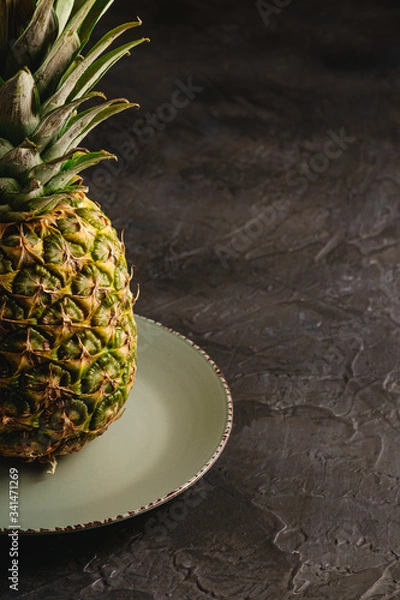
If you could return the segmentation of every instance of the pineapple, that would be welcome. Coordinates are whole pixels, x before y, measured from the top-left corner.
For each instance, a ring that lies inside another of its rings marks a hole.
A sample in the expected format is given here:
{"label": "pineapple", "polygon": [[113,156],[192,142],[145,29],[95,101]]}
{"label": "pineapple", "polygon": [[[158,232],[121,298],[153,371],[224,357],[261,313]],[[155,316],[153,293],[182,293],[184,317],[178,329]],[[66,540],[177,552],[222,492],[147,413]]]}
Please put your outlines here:
{"label": "pineapple", "polygon": [[0,0],[0,454],[49,463],[54,473],[56,456],[78,451],[88,442],[100,435],[121,415],[135,377],[137,336],[133,310],[135,300],[130,289],[131,274],[127,266],[123,243],[100,207],[86,196],[88,191],[78,173],[102,160],[116,158],[104,151],[91,152],[79,146],[82,139],[97,125],[112,115],[136,106],[125,99],[107,100],[101,92],[91,91],[110,67],[146,38],[128,42],[111,50],[106,51],[120,35],[140,25],[140,20],[121,25],[109,32],[86,52],[81,54],[97,22],[114,0]]}

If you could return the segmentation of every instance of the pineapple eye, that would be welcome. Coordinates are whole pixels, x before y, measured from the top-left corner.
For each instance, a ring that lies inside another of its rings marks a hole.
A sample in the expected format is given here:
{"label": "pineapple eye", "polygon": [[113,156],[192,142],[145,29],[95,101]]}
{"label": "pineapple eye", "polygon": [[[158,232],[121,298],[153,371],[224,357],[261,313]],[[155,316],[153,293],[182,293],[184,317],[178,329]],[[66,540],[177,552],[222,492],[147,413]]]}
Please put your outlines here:
{"label": "pineapple eye", "polygon": [[125,396],[121,390],[118,390],[103,400],[100,405],[96,409],[90,423],[90,430],[94,431],[105,427],[109,421],[115,419],[119,412],[125,400]]}
{"label": "pineapple eye", "polygon": [[110,325],[110,323],[114,321],[120,313],[120,300],[117,294],[109,294],[103,299],[102,303],[96,312],[93,316],[91,323],[93,327],[106,327]]}
{"label": "pineapple eye", "polygon": [[80,260],[85,253],[83,249],[80,245],[71,243],[66,240],[60,235],[54,234],[46,238],[44,242],[44,248],[43,257],[47,267],[51,270],[55,271],[57,275],[63,278],[64,287],[69,285],[72,279],[81,267]]}
{"label": "pineapple eye", "polygon": [[81,332],[76,336],[79,341],[81,348],[83,348],[87,354],[94,355],[100,353],[102,350],[102,344],[99,338],[93,332],[89,330],[84,330],[86,331]]}
{"label": "pineapple eye", "polygon": [[63,237],[70,245],[72,253],[76,256],[84,256],[90,249],[93,243],[94,236],[93,232],[81,222],[81,220],[74,215],[68,215],[68,218],[58,219],[57,224],[58,228]]}
{"label": "pineapple eye", "polygon": [[61,360],[78,360],[86,356],[92,356],[102,352],[102,344],[98,337],[94,333],[89,330],[86,330],[75,335],[59,348],[58,355]]}
{"label": "pineapple eye", "polygon": [[27,296],[41,295],[58,291],[61,287],[60,280],[55,276],[51,274],[44,268],[36,264],[32,269],[23,269],[18,273],[13,282],[13,292],[18,295]]}
{"label": "pineapple eye", "polygon": [[22,245],[27,246],[34,246],[41,242],[39,237],[32,229],[25,226],[20,226],[14,225],[7,228],[2,238],[2,245],[7,247],[21,247]]}
{"label": "pineapple eye", "polygon": [[33,390],[40,391],[44,389],[58,389],[61,387],[68,387],[71,383],[71,376],[69,372],[56,364],[50,362],[46,364],[43,364],[36,369],[34,374],[32,373],[25,375],[26,380],[24,383],[29,390]]}
{"label": "pineapple eye", "polygon": [[13,271],[12,261],[11,263],[10,259],[9,261],[3,252],[1,252],[0,255],[0,274],[7,274]]}
{"label": "pineapple eye", "polygon": [[[49,417],[45,425],[49,427],[54,431],[60,431],[64,430],[65,426],[65,418],[66,416],[63,410],[59,408],[53,411]],[[45,424],[43,423],[42,427]]]}
{"label": "pineapple eye", "polygon": [[67,341],[59,348],[58,353],[58,358],[61,360],[77,360],[81,357],[82,352],[77,339],[74,337]]}
{"label": "pineapple eye", "polygon": [[97,392],[100,388],[104,379],[104,375],[101,368],[98,364],[94,363],[88,370],[85,377],[82,382],[82,392],[86,394]]}
{"label": "pineapple eye", "polygon": [[128,336],[129,338],[127,331],[120,327],[116,327],[114,331],[109,345],[112,348],[120,348],[122,347],[126,344],[127,340]]}
{"label": "pineapple eye", "polygon": [[71,234],[75,234],[82,230],[82,226],[79,220],[75,217],[70,217],[57,220],[57,224],[58,228],[63,235],[66,236]]}
{"label": "pineapple eye", "polygon": [[56,431],[64,431],[70,428],[70,422],[72,422],[73,426],[80,426],[88,420],[89,416],[88,409],[84,402],[77,400],[66,401],[62,399],[56,401],[54,406],[44,415],[43,418],[47,426]]}
{"label": "pineapple eye", "polygon": [[68,418],[72,421],[75,426],[81,425],[87,421],[89,417],[88,409],[85,403],[79,400],[72,400],[69,406],[66,411]]}
{"label": "pineapple eye", "polygon": [[5,414],[12,416],[25,417],[30,415],[32,411],[29,402],[22,396],[16,393],[14,393],[2,403],[2,408]]}
{"label": "pineapple eye", "polygon": [[53,264],[63,264],[67,260],[68,256],[68,251],[65,239],[61,236],[53,235],[46,238],[44,244],[44,259],[46,263]]}
{"label": "pineapple eye", "polygon": [[22,307],[20,307],[16,301],[11,298],[7,296],[3,296],[0,300],[0,313],[3,318],[10,321],[16,322],[20,320],[25,320],[25,313]]}
{"label": "pineapple eye", "polygon": [[32,229],[24,225],[15,225],[7,228],[2,237],[1,242],[3,253],[11,262],[11,270],[18,270],[25,264],[32,264],[41,259],[42,251],[42,241]]}
{"label": "pineapple eye", "polygon": [[112,282],[111,277],[105,272],[99,269],[93,265],[89,265],[82,270],[74,279],[72,287],[73,294],[87,297],[92,295],[98,288],[110,286]]}
{"label": "pineapple eye", "polygon": [[25,330],[19,330],[8,336],[4,344],[5,349],[6,349],[10,352],[20,353],[19,354],[25,353],[44,352],[50,350],[50,344],[49,340],[36,330],[32,328],[28,328]]}
{"label": "pineapple eye", "polygon": [[127,273],[126,261],[122,258],[115,269],[114,278],[114,284],[115,288],[119,291],[123,289],[128,287],[130,279]]}
{"label": "pineapple eye", "polygon": [[82,382],[82,391],[84,394],[97,392],[101,388],[104,393],[109,394],[113,392],[119,380],[121,373],[121,365],[114,357],[108,354],[105,354],[97,361],[89,367]]}
{"label": "pineapple eye", "polygon": [[76,211],[79,216],[86,222],[84,223],[89,223],[93,228],[100,230],[104,229],[109,223],[107,218],[100,211],[85,209],[87,208],[81,208]]}
{"label": "pineapple eye", "polygon": [[109,240],[102,235],[96,238],[94,243],[93,252],[93,257],[95,261],[104,262],[111,262],[116,264],[118,259],[118,254],[116,251],[118,249],[113,241]]}
{"label": "pineapple eye", "polygon": [[82,323],[85,319],[85,314],[83,311],[73,299],[67,297],[62,300],[57,302],[46,310],[41,316],[40,323],[44,325],[62,325],[68,323]]}
{"label": "pineapple eye", "polygon": [[119,361],[110,354],[105,354],[99,358],[98,363],[103,372],[110,379],[115,379],[120,376],[121,368]]}

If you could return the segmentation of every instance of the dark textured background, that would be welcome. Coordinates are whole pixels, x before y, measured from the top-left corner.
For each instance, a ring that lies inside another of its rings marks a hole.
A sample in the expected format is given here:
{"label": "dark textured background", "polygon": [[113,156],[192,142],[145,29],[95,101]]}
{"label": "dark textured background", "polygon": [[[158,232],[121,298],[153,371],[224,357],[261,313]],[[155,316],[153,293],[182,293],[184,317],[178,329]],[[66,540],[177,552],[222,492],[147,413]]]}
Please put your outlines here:
{"label": "dark textured background", "polygon": [[[83,600],[92,598],[108,600],[371,600],[400,598],[399,436],[400,210],[399,163],[400,9],[398,2],[377,0],[340,1],[292,0],[267,24],[253,2],[198,0],[117,2],[100,29],[140,15],[152,43],[136,49],[109,74],[101,88],[110,96],[126,96],[141,103],[141,112],[121,115],[90,136],[88,144],[117,152],[121,162],[90,172],[91,197],[101,202],[119,230],[123,228],[129,260],[137,266],[135,278],[142,288],[137,310],[189,336],[214,358],[228,378],[235,400],[235,423],[231,440],[217,464],[192,490],[155,511],[123,523],[87,533],[22,540],[20,595],[8,590],[3,577],[1,599]],[[199,90],[194,100],[174,115],[163,106],[190,76]],[[170,121],[158,120],[146,134],[139,120],[159,111]],[[348,139],[340,148],[328,143],[336,134]],[[3,572],[9,563],[2,538]]]}

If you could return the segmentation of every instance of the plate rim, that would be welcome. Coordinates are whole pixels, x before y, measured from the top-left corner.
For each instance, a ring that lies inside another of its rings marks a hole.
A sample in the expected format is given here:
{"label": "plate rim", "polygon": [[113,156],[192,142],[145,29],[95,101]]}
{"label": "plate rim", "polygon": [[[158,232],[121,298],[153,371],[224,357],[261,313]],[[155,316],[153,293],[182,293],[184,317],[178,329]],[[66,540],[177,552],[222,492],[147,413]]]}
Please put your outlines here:
{"label": "plate rim", "polygon": [[[80,524],[68,525],[63,527],[18,529],[18,533],[22,535],[47,534],[59,534],[90,530],[117,523],[145,513],[164,504],[173,499],[188,489],[203,477],[211,468],[217,460],[226,446],[232,431],[233,421],[233,399],[232,394],[226,379],[221,370],[216,363],[207,352],[187,336],[151,318],[137,314],[135,314],[135,318],[161,328],[178,337],[200,354],[213,369],[215,375],[219,380],[222,385],[226,404],[227,412],[224,430],[219,443],[212,455],[202,467],[191,477],[179,486],[161,497],[132,511],[128,511],[99,521],[94,521]],[[0,535],[7,534],[13,529],[7,528],[0,528]],[[141,359],[138,355],[138,361]]]}

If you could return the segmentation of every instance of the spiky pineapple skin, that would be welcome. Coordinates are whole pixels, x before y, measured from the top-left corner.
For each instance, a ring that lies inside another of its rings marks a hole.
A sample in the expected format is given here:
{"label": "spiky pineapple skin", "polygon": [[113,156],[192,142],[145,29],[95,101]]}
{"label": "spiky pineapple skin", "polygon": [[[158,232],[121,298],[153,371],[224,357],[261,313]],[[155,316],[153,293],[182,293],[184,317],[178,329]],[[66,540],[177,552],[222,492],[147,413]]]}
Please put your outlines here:
{"label": "spiky pineapple skin", "polygon": [[58,195],[56,203],[39,215],[23,213],[21,219],[0,223],[0,454],[50,461],[56,456],[80,450],[86,443],[102,434],[122,413],[135,378],[137,333],[133,312],[134,298],[130,289],[131,276],[126,263],[124,247],[110,221],[97,205],[79,191]]}

